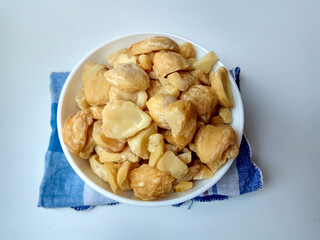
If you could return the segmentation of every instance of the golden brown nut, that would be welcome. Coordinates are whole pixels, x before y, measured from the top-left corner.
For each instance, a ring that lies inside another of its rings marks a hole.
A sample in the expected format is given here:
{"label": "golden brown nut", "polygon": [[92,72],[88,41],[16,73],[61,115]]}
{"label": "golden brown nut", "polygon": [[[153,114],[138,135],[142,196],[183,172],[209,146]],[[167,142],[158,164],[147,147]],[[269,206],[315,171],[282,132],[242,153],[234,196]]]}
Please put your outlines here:
{"label": "golden brown nut", "polygon": [[157,125],[153,122],[152,122],[149,127],[146,128],[138,133],[132,137],[128,138],[128,144],[132,152],[138,156],[144,159],[149,159],[150,155],[150,153],[148,150],[148,145],[149,137],[154,134],[158,132]]}
{"label": "golden brown nut", "polygon": [[198,173],[200,171],[201,165],[195,161],[195,165],[194,163],[190,168],[189,166],[188,172],[184,177],[178,180],[175,180],[174,184],[178,183],[192,180]]}
{"label": "golden brown nut", "polygon": [[146,55],[148,55],[152,62],[152,65],[153,63],[155,52],[150,52]]}
{"label": "golden brown nut", "polygon": [[109,93],[110,85],[106,80],[105,82],[104,73],[108,70],[106,66],[103,64],[90,63],[86,64],[83,70],[82,76],[82,80],[84,87],[84,94],[87,102],[91,105],[102,105],[106,104],[109,100]]}
{"label": "golden brown nut", "polygon": [[199,80],[189,72],[182,71],[181,73],[180,71],[180,76],[182,77],[183,81],[189,82],[188,83],[188,85],[191,86],[197,85],[201,84]]}
{"label": "golden brown nut", "polygon": [[89,159],[90,166],[92,171],[100,178],[106,182],[108,181],[107,175],[107,171],[103,169],[103,164],[99,161],[99,157],[96,153],[95,155],[92,155]]}
{"label": "golden brown nut", "polygon": [[222,107],[220,107],[219,111],[219,115],[223,120],[224,123],[228,123],[227,124],[232,122],[232,116],[230,108]]}
{"label": "golden brown nut", "polygon": [[192,67],[196,69],[200,69],[206,74],[210,72],[214,64],[215,65],[217,63],[218,59],[217,55],[212,51],[209,52],[201,58],[195,63],[194,63]]}
{"label": "golden brown nut", "polygon": [[205,75],[201,69],[196,69],[192,71],[191,74],[192,75],[198,79],[201,83],[205,85],[210,86],[211,84],[210,80],[206,74]]}
{"label": "golden brown nut", "polygon": [[200,180],[208,178],[210,178],[214,175],[213,174],[209,168],[204,165],[201,165],[199,172],[193,177],[193,180]]}
{"label": "golden brown nut", "polygon": [[126,161],[122,163],[121,163],[119,168],[117,172],[117,183],[121,190],[127,190],[131,189],[129,177],[129,172],[133,169],[139,167],[139,164],[130,162],[131,161]]}
{"label": "golden brown nut", "polygon": [[76,95],[75,99],[77,103],[77,104],[81,110],[86,109],[90,107],[90,104],[86,101],[84,93],[84,89],[81,89],[77,95]]}
{"label": "golden brown nut", "polygon": [[174,185],[174,188],[176,192],[184,192],[192,188],[193,187],[193,183],[191,182],[181,182],[176,185]]}
{"label": "golden brown nut", "polygon": [[93,118],[91,113],[90,110],[86,109],[81,111],[80,111],[71,115],[67,118],[65,122],[62,130],[62,134],[63,140],[68,149],[72,152],[76,154],[79,154],[80,152],[84,147],[86,143],[88,127],[93,123]]}
{"label": "golden brown nut", "polygon": [[146,92],[147,91],[138,91],[128,92],[120,90],[119,89],[115,87],[111,87],[109,93],[110,101],[119,100],[131,101],[132,102],[139,106],[142,109],[144,109],[146,105],[146,103],[148,96]]}
{"label": "golden brown nut", "polygon": [[148,146],[148,150],[150,153],[149,164],[151,167],[155,167],[160,159],[164,152],[164,144],[163,135],[158,133],[155,133],[149,137]]}
{"label": "golden brown nut", "polygon": [[167,151],[171,151],[175,153],[176,155],[179,150],[180,152],[180,149],[175,145],[170,143],[166,143],[164,146],[164,150],[165,152]]}
{"label": "golden brown nut", "polygon": [[114,193],[117,193],[119,191],[119,187],[117,183],[117,177],[118,165],[115,163],[109,162],[105,162],[102,167],[105,172],[106,170],[107,174],[107,181],[110,185],[111,188]]}
{"label": "golden brown nut", "polygon": [[93,131],[92,136],[96,144],[107,151],[112,152],[121,152],[125,144],[125,142],[110,138],[106,137],[102,132],[102,120],[99,120],[95,122],[93,126]]}
{"label": "golden brown nut", "polygon": [[210,122],[213,126],[214,125],[224,124],[224,122],[222,118],[220,117],[222,116],[215,116],[211,118]]}
{"label": "golden brown nut", "polygon": [[157,168],[161,171],[165,173],[167,173],[174,177],[174,178],[179,179],[183,178],[188,172],[188,168],[186,164],[182,161],[171,151],[166,151],[159,160],[157,164]]}
{"label": "golden brown nut", "polygon": [[190,42],[187,42],[179,46],[179,53],[183,56],[188,59],[189,58],[196,58],[196,51],[193,46]]}
{"label": "golden brown nut", "polygon": [[105,136],[122,141],[134,135],[140,131],[148,127],[151,122],[151,118],[144,112],[135,104],[129,101],[117,100],[119,101],[112,101],[108,103],[105,107],[103,111],[103,117],[102,132]]}
{"label": "golden brown nut", "polygon": [[171,39],[163,36],[154,36],[133,44],[130,47],[130,53],[133,55],[137,55],[152,52],[163,50],[168,50],[178,52],[179,48],[178,44]]}
{"label": "golden brown nut", "polygon": [[180,99],[184,100],[188,100],[192,102],[196,108],[197,110],[198,116],[200,117],[202,121],[207,122],[210,120],[211,114],[213,110],[216,106],[218,103],[218,99],[210,87],[205,86],[201,85],[191,86],[186,92],[184,92],[180,95]]}
{"label": "golden brown nut", "polygon": [[192,159],[192,155],[191,151],[183,153],[182,153],[178,155],[179,159],[185,163],[185,164],[189,164],[190,163]]}
{"label": "golden brown nut", "polygon": [[229,78],[228,74],[228,70],[224,67],[220,67],[216,72],[213,79],[212,80],[212,87],[215,91],[219,99],[220,104],[225,107],[233,107],[234,105],[232,92]]}
{"label": "golden brown nut", "polygon": [[131,182],[131,188],[133,189],[135,196],[143,200],[152,200],[164,197],[169,193],[172,192],[172,183],[174,180],[174,178],[168,174],[164,173],[160,171],[155,167],[151,167],[147,164],[143,164],[138,168],[133,169],[129,174],[129,178]]}
{"label": "golden brown nut", "polygon": [[174,73],[169,74],[167,77],[168,80],[171,85],[177,88],[181,91],[184,91],[188,89],[189,85],[189,83],[182,78],[178,72],[174,72]]}
{"label": "golden brown nut", "polygon": [[168,94],[160,93],[158,93],[152,97],[148,100],[146,104],[149,110],[151,116],[158,126],[162,128],[168,129],[170,128],[168,124],[165,119],[165,112],[167,107],[177,99]]}
{"label": "golden brown nut", "polygon": [[123,91],[129,92],[146,90],[150,86],[150,82],[148,74],[143,70],[139,67],[133,64],[120,64],[115,67],[115,68],[105,72],[104,74],[105,80],[106,80],[113,86]]}
{"label": "golden brown nut", "polygon": [[89,108],[94,119],[102,119],[102,112],[104,108],[104,106],[93,106]]}
{"label": "golden brown nut", "polygon": [[153,69],[156,74],[159,78],[162,78],[171,73],[177,71],[186,69],[190,67],[189,62],[180,54],[173,52],[163,51],[155,53]]}
{"label": "golden brown nut", "polygon": [[162,89],[162,87],[160,81],[156,80],[150,80],[150,86],[147,91],[148,95],[149,98],[153,97],[158,91]]}
{"label": "golden brown nut", "polygon": [[90,156],[93,151],[94,151],[95,143],[92,136],[93,129],[93,125],[91,125],[88,127],[87,134],[87,138],[86,143],[84,147],[79,154],[79,157],[83,159],[89,159]]}
{"label": "golden brown nut", "polygon": [[235,158],[239,152],[237,152],[238,146],[237,141],[237,137],[236,133],[231,126],[227,125],[216,125],[218,126],[210,125],[206,125],[200,129],[195,136],[194,142],[196,146],[196,152],[202,162],[206,164],[214,174],[217,169],[218,169],[226,162],[227,158]]}
{"label": "golden brown nut", "polygon": [[137,64],[137,56],[134,56],[130,54],[130,52],[128,48],[123,48],[125,49],[120,49],[120,50],[109,55],[109,56],[107,59],[107,61],[110,65],[113,68],[120,64],[127,63],[133,64]]}
{"label": "golden brown nut", "polygon": [[179,148],[185,147],[192,139],[196,130],[197,122],[197,114],[196,110],[194,106],[190,101],[184,100],[179,100],[170,104],[167,108],[165,112],[165,118],[171,130],[174,141]]}
{"label": "golden brown nut", "polygon": [[[176,144],[173,137],[172,133],[170,129],[167,130],[163,132],[162,133],[167,142],[173,145],[177,145]],[[174,147],[178,148],[177,146]]]}
{"label": "golden brown nut", "polygon": [[153,64],[151,58],[150,59],[149,55],[143,54],[139,56],[139,65],[137,65],[148,73],[152,70],[152,66]]}
{"label": "golden brown nut", "polygon": [[197,121],[196,130],[197,130],[204,126],[205,124],[205,123],[201,121]]}

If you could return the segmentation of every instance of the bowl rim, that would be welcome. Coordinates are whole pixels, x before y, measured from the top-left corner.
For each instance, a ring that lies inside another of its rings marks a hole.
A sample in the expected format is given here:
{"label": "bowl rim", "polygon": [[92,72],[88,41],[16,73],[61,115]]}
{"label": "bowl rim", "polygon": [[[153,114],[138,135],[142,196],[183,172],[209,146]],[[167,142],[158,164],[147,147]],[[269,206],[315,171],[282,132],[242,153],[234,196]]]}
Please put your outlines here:
{"label": "bowl rim", "polygon": [[[98,45],[81,58],[72,69],[64,84],[59,97],[57,113],[57,121],[58,135],[63,152],[72,168],[81,179],[93,189],[104,196],[118,202],[137,206],[150,207],[158,207],[178,204],[189,200],[201,194],[209,189],[221,179],[229,169],[235,159],[230,159],[224,164],[223,169],[220,168],[220,173],[216,180],[208,183],[189,194],[173,199],[156,201],[158,200],[148,201],[135,200],[122,197],[108,191],[99,186],[86,176],[74,161],[69,151],[63,141],[62,134],[62,123],[61,119],[62,111],[62,104],[69,83],[77,70],[89,57],[101,48],[115,41],[125,38],[127,38],[139,35],[159,35],[176,38],[186,42],[190,42],[205,53],[210,52],[208,50],[197,43],[183,36],[166,32],[155,32],[149,31],[147,32],[137,32],[118,36],[110,39]],[[229,72],[229,76],[232,85],[235,85],[236,92],[232,94],[237,95],[237,96],[240,113],[240,118],[239,120],[240,124],[238,140],[240,139],[239,144],[240,145],[243,133],[244,123],[244,113],[243,104],[239,89],[238,89],[234,79]],[[219,62],[223,67],[224,65],[220,61]]]}

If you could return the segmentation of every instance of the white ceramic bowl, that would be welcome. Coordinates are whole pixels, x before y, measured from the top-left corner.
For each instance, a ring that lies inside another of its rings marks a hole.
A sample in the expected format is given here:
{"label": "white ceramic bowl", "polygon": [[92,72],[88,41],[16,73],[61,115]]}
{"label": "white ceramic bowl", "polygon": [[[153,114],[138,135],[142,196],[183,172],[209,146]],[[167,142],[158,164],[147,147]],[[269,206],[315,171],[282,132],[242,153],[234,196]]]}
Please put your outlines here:
{"label": "white ceramic bowl", "polygon": [[[179,44],[186,42],[191,42],[196,49],[198,58],[206,54],[208,50],[188,39],[176,35],[164,33],[138,33],[110,40],[97,47],[80,60],[73,69],[70,74],[65,83],[60,96],[58,107],[57,120],[58,132],[63,151],[67,159],[72,167],[82,180],[99,193],[109,198],[119,202],[124,203],[141,206],[161,206],[177,204],[188,200],[197,196],[212,187],[226,172],[232,164],[233,159],[228,160],[226,164],[217,171],[212,178],[194,182],[193,188],[183,193],[172,192],[167,197],[152,201],[143,201],[138,199],[134,196],[133,191],[122,191],[117,195],[112,192],[109,184],[101,180],[92,172],[88,161],[82,159],[68,150],[62,139],[62,130],[63,124],[66,118],[73,113],[79,110],[75,101],[75,97],[82,87],[81,74],[86,63],[93,62],[106,63],[106,59],[108,55],[122,48],[127,48],[133,43],[155,35],[161,35],[169,37]],[[243,106],[241,97],[235,82],[229,73],[235,105],[232,111],[233,121],[231,125],[237,133],[239,145],[241,141],[243,133],[244,119]],[[220,61],[214,66],[214,71],[223,65]]]}

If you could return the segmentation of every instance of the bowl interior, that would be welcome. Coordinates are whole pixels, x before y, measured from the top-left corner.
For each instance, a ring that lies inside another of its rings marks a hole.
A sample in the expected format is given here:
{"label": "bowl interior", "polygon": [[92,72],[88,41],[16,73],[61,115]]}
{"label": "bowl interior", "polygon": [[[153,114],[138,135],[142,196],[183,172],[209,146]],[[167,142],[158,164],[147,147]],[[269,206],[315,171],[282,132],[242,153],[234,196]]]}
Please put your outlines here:
{"label": "bowl interior", "polygon": [[[155,35],[164,35],[169,37],[179,44],[181,44],[187,41],[193,43],[196,50],[198,59],[209,51],[195,43],[187,39],[170,34],[156,33],[152,34],[148,33],[142,33],[123,37],[107,42],[98,47],[82,59],[74,68],[67,79],[60,96],[57,116],[58,130],[60,141],[64,152],[70,164],[76,172],[87,184],[98,192],[107,197],[119,202],[143,206],[160,206],[176,204],[190,199],[204,192],[216,183],[225,173],[229,168],[233,161],[233,159],[228,160],[226,164],[218,170],[212,178],[198,181],[195,181],[192,189],[183,193],[173,192],[166,197],[158,200],[148,202],[137,199],[134,195],[132,191],[122,191],[117,195],[113,194],[108,183],[101,180],[92,172],[88,161],[82,159],[69,151],[62,141],[61,133],[63,124],[66,118],[73,113],[79,110],[75,100],[75,95],[83,88],[81,78],[83,67],[89,62],[97,62],[107,64],[106,59],[108,55],[120,49],[129,47],[133,43]],[[243,126],[244,122],[242,100],[237,87],[231,75],[229,74],[234,98],[235,106],[232,110],[233,121],[231,125],[237,133],[239,145],[240,144],[243,132]],[[220,61],[214,67],[214,72],[223,65]]]}

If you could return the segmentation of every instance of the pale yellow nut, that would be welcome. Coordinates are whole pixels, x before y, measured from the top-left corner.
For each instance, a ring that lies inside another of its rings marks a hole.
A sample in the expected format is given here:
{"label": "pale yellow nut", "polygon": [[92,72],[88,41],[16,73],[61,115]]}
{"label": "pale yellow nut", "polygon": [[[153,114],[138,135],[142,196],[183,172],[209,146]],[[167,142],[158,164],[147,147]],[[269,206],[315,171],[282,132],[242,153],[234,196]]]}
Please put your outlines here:
{"label": "pale yellow nut", "polygon": [[190,70],[195,69],[192,67],[195,62],[198,61],[194,58],[188,58],[187,61],[188,61],[190,66],[189,69]]}
{"label": "pale yellow nut", "polygon": [[168,129],[170,128],[168,124],[165,119],[165,111],[168,106],[177,99],[166,93],[167,94],[162,93],[158,93],[152,97],[148,100],[146,104],[152,118],[156,123],[159,127],[163,128]]}
{"label": "pale yellow nut", "polygon": [[171,151],[175,154],[177,154],[178,150],[179,152],[180,150],[176,145],[169,143],[165,143],[164,148],[164,152]]}
{"label": "pale yellow nut", "polygon": [[119,89],[115,87],[111,87],[109,93],[110,101],[120,100],[129,101],[130,101],[134,103],[140,107],[142,109],[144,109],[146,105],[146,102],[148,98],[146,91],[138,91],[128,92],[120,90]]}
{"label": "pale yellow nut", "polygon": [[143,40],[139,42],[135,43],[130,46],[130,53],[133,55],[137,55],[152,52],[163,50],[168,50],[178,52],[179,48],[178,44],[171,39],[163,36],[155,36]]}
{"label": "pale yellow nut", "polygon": [[219,110],[219,115],[223,120],[223,122],[228,124],[232,122],[232,118],[231,109],[229,108],[224,107],[220,107]]}
{"label": "pale yellow nut", "polygon": [[178,155],[179,159],[183,161],[185,164],[189,164],[190,163],[192,159],[192,155],[190,151],[188,152],[182,153]]}
{"label": "pale yellow nut", "polygon": [[193,43],[187,42],[179,46],[179,53],[185,57],[186,58],[196,58],[196,51],[192,44]]}
{"label": "pale yellow nut", "polygon": [[139,56],[139,62],[138,66],[144,70],[148,73],[152,70],[152,66],[153,64],[151,58],[150,59],[149,55],[143,54]]}
{"label": "pale yellow nut", "polygon": [[200,129],[195,136],[194,142],[196,147],[196,152],[202,162],[206,164],[213,173],[217,170],[226,162],[228,158],[234,158],[237,156],[238,152],[237,136],[236,133],[231,126],[227,125],[206,125]]}
{"label": "pale yellow nut", "polygon": [[97,154],[93,155],[89,158],[89,160],[90,166],[93,173],[94,173],[100,178],[106,182],[108,181],[107,174],[108,176],[108,174],[106,170],[102,168],[103,165],[104,164],[99,161],[99,157]]}
{"label": "pale yellow nut", "polygon": [[153,97],[158,91],[162,89],[162,87],[160,81],[156,80],[150,80],[150,86],[147,91],[148,95],[149,98]]}
{"label": "pale yellow nut", "polygon": [[108,103],[105,107],[103,111],[103,117],[102,132],[105,136],[122,141],[134,135],[140,131],[148,127],[151,122],[151,118],[144,112],[135,104],[129,101],[123,101],[120,100],[116,101],[112,101]]}
{"label": "pale yellow nut", "polygon": [[155,167],[162,156],[164,152],[164,144],[163,135],[158,133],[155,133],[149,137],[148,146],[148,150],[150,153],[149,164],[151,167]]}
{"label": "pale yellow nut", "polygon": [[153,79],[158,80],[159,78],[154,71],[150,71],[148,75],[150,79]]}
{"label": "pale yellow nut", "polygon": [[189,143],[188,145],[190,150],[193,152],[196,152],[196,147],[194,143]]}
{"label": "pale yellow nut", "polygon": [[197,85],[195,86],[191,86],[188,90],[184,92],[180,95],[180,99],[184,100],[188,100],[192,102],[196,109],[199,117],[200,117],[202,121],[207,122],[209,121],[211,116],[212,112],[218,103],[218,98],[215,94],[210,87],[205,86],[201,85]]}
{"label": "pale yellow nut", "polygon": [[179,89],[173,86],[169,85],[163,87],[156,93],[162,94],[160,93],[168,94],[174,97],[174,98],[178,98],[180,94],[180,93]]}
{"label": "pale yellow nut", "polygon": [[89,109],[85,109],[71,115],[66,119],[62,130],[62,134],[63,140],[68,149],[72,152],[76,154],[79,154],[84,147],[86,143],[87,137],[87,132],[89,127],[93,122],[93,118],[91,113]]}
{"label": "pale yellow nut", "polygon": [[188,69],[190,66],[189,62],[180,54],[173,52],[163,51],[155,53],[153,69],[156,74],[159,78],[162,78],[171,73],[174,72],[181,70]]}
{"label": "pale yellow nut", "polygon": [[171,144],[176,145],[176,144],[174,140],[174,138],[170,129],[167,130],[163,132],[162,133],[167,142]]}
{"label": "pale yellow nut", "polygon": [[115,67],[115,68],[105,72],[104,75],[105,80],[110,84],[115,87],[123,91],[131,92],[136,91],[141,91],[145,90],[150,87],[150,82],[148,74],[143,70],[139,67],[133,64],[120,64]]}
{"label": "pale yellow nut", "polygon": [[127,161],[134,162],[138,162],[139,160],[138,156],[134,155],[128,146],[125,146],[121,153],[117,153],[109,152],[106,150],[98,146],[95,146],[95,150],[98,155],[99,155],[100,161],[101,162],[118,162],[118,163]]}
{"label": "pale yellow nut", "polygon": [[205,85],[210,86],[211,84],[209,77],[205,74],[203,72],[201,69],[196,69],[192,71],[191,74],[198,79],[201,83]]}
{"label": "pale yellow nut", "polygon": [[184,192],[191,189],[193,187],[193,183],[191,182],[181,182],[176,185],[174,185],[174,188],[176,192]]}
{"label": "pale yellow nut", "polygon": [[181,91],[184,91],[188,89],[189,85],[189,83],[182,78],[178,72],[174,72],[174,73],[169,74],[167,77],[168,80],[171,85],[177,88]]}
{"label": "pale yellow nut", "polygon": [[128,138],[128,144],[132,152],[138,156],[144,159],[149,159],[150,155],[150,153],[148,150],[148,145],[149,137],[154,134],[158,132],[157,125],[153,122],[152,122],[149,127],[146,128],[138,133],[132,137]]}
{"label": "pale yellow nut", "polygon": [[171,130],[173,137],[174,141],[179,148],[185,147],[192,139],[196,130],[197,120],[197,112],[194,106],[190,101],[186,100],[179,100],[170,104],[167,108],[165,114],[165,118]]}
{"label": "pale yellow nut", "polygon": [[196,69],[200,69],[206,74],[210,72],[213,66],[217,63],[218,59],[217,55],[212,51],[209,52],[198,60],[198,61],[193,64],[192,67]]}
{"label": "pale yellow nut", "polygon": [[117,153],[109,152],[106,150],[105,150],[97,145],[95,146],[95,150],[97,154],[99,157],[99,161],[103,163],[108,162],[122,162],[124,161],[121,157],[120,153]]}
{"label": "pale yellow nut", "polygon": [[186,81],[187,82],[189,86],[199,85],[201,84],[199,80],[199,79],[194,76],[189,72],[183,71],[182,71],[179,73],[183,80],[184,81]]}
{"label": "pale yellow nut", "polygon": [[77,104],[81,110],[86,109],[90,107],[90,104],[86,101],[84,93],[84,89],[81,89],[77,95],[76,95],[75,99],[77,103]]}
{"label": "pale yellow nut", "polygon": [[147,201],[156,199],[164,197],[168,195],[172,190],[172,185],[174,178],[170,175],[166,173],[160,172],[157,168],[149,166],[148,164],[144,164],[139,167],[132,170],[129,174],[129,178],[131,182],[131,187],[133,190],[136,197]]}
{"label": "pale yellow nut", "polygon": [[94,150],[95,144],[95,143],[92,136],[93,130],[93,125],[90,125],[87,131],[87,137],[85,146],[83,148],[79,154],[79,157],[83,159],[89,159],[90,156]]}
{"label": "pale yellow nut", "polygon": [[131,55],[129,49],[127,48],[123,48],[125,49],[120,49],[120,50],[109,55],[109,56],[107,59],[107,61],[112,68],[113,66],[113,68],[120,64],[126,63],[137,64],[137,56],[135,56]]}
{"label": "pale yellow nut", "polygon": [[214,125],[224,124],[224,122],[221,116],[215,116],[211,118],[210,122],[213,126]]}
{"label": "pale yellow nut", "polygon": [[115,163],[109,162],[105,162],[102,167],[107,173],[107,181],[110,185],[111,188],[114,193],[118,193],[119,189],[119,187],[117,183],[117,170],[118,168]]}
{"label": "pale yellow nut", "polygon": [[84,93],[86,100],[89,104],[94,106],[98,105],[102,105],[106,104],[109,100],[109,90],[111,85],[106,80],[105,82],[104,73],[108,70],[106,66],[103,64],[90,63],[86,64],[83,70],[82,76],[82,80],[84,87]]}
{"label": "pale yellow nut", "polygon": [[157,168],[161,171],[165,173],[169,173],[172,176],[177,179],[179,179],[185,176],[188,172],[188,168],[186,164],[182,161],[171,151],[168,151],[163,154],[163,155],[159,160],[157,166]]}
{"label": "pale yellow nut", "polygon": [[104,106],[93,106],[89,108],[94,119],[102,119],[102,112],[104,108]]}
{"label": "pale yellow nut", "polygon": [[212,87],[217,95],[219,99],[220,104],[225,107],[233,107],[234,105],[232,92],[229,78],[228,74],[228,70],[224,67],[220,67],[216,72],[213,79],[212,80]]}
{"label": "pale yellow nut", "polygon": [[193,177],[193,180],[200,180],[208,178],[210,178],[214,175],[213,174],[209,168],[204,165],[201,165],[199,172]]}
{"label": "pale yellow nut", "polygon": [[118,141],[118,140],[107,137],[102,133],[102,120],[99,120],[95,122],[93,126],[93,131],[92,135],[93,139],[98,146],[110,152],[121,152],[125,144],[125,142],[123,141]]}
{"label": "pale yellow nut", "polygon": [[155,52],[150,52],[146,55],[148,55],[152,62],[153,65],[154,55],[155,57]]}

